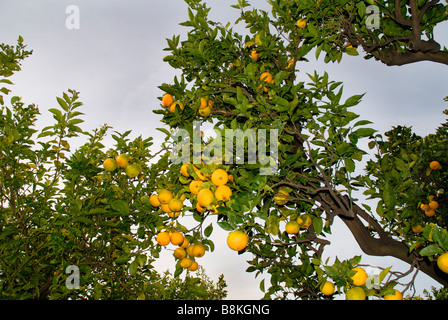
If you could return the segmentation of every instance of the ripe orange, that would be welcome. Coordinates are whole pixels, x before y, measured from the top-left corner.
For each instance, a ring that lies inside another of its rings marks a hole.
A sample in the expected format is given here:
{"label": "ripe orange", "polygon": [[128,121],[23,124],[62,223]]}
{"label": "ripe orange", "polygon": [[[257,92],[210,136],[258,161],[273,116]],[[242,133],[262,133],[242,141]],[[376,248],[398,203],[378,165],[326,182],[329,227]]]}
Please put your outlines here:
{"label": "ripe orange", "polygon": [[186,248],[188,247],[190,242],[189,242],[188,238],[184,237],[184,239],[181,245],[180,246],[180,247],[185,249]]}
{"label": "ripe orange", "polygon": [[258,60],[259,56],[259,52],[255,50],[254,49],[251,53],[251,58],[256,61]]}
{"label": "ripe orange", "polygon": [[222,169],[217,169],[212,173],[211,178],[212,182],[218,187],[224,185],[228,182],[228,175],[226,171]]}
{"label": "ripe orange", "polygon": [[173,114],[175,111],[176,107],[177,107],[181,110],[185,109],[184,108],[184,106],[182,102],[178,101],[174,102],[170,105],[170,110]]}
{"label": "ripe orange", "polygon": [[177,231],[175,231],[171,234],[170,239],[171,243],[174,245],[179,245],[179,246],[183,243],[184,237],[182,233]]}
{"label": "ripe orange", "polygon": [[366,298],[366,294],[362,287],[353,287],[346,292],[346,300],[365,300]]}
{"label": "ripe orange", "polygon": [[437,265],[439,269],[445,273],[448,273],[448,252],[446,252],[438,257],[437,261]]}
{"label": "ripe orange", "polygon": [[435,211],[434,209],[429,209],[425,211],[425,215],[428,217],[430,217],[434,216],[436,212]]}
{"label": "ripe orange", "polygon": [[208,99],[208,103],[206,98],[203,97],[200,99],[201,103],[200,101],[200,105],[199,109],[201,110],[204,109],[208,107],[211,109],[213,108],[213,101],[209,100]]}
{"label": "ripe orange", "polygon": [[231,250],[240,251],[247,247],[248,241],[248,237],[245,232],[238,230],[237,230],[230,232],[227,238],[227,244]]}
{"label": "ripe orange", "polygon": [[186,177],[188,177],[191,175],[188,172],[188,170],[189,164],[184,164],[182,165],[180,170],[182,175]]}
{"label": "ripe orange", "polygon": [[199,168],[193,165],[193,167],[194,171],[200,180],[205,181],[207,179],[205,175],[201,172]]}
{"label": "ripe orange", "polygon": [[205,207],[212,203],[214,196],[213,192],[210,189],[204,188],[200,190],[199,191],[197,195],[198,204],[202,207]]}
{"label": "ripe orange", "polygon": [[403,300],[403,297],[401,292],[395,289],[394,288],[395,294],[389,294],[384,296],[384,300]]}
{"label": "ripe orange", "polygon": [[104,159],[103,166],[105,170],[110,172],[116,170],[118,166],[116,160],[112,158],[109,158],[105,160]]}
{"label": "ripe orange", "polygon": [[306,229],[311,225],[312,221],[312,219],[306,214],[301,214],[297,219],[297,221],[302,229]]}
{"label": "ripe orange", "polygon": [[422,227],[419,223],[418,225],[416,225],[412,227],[412,231],[415,233],[421,233],[422,231]]}
{"label": "ripe orange", "polygon": [[161,205],[160,204],[162,211],[166,213],[170,213],[172,212],[171,209],[170,209],[168,204],[162,204]]}
{"label": "ripe orange", "polygon": [[352,271],[357,271],[356,274],[351,277],[352,281],[353,279],[353,284],[356,286],[360,286],[364,285],[367,279],[367,274],[363,268],[357,267],[355,268],[353,268]]}
{"label": "ripe orange", "polygon": [[160,201],[159,200],[157,195],[156,194],[152,194],[154,195],[151,195],[149,200],[150,204],[154,207],[157,207],[161,205]]}
{"label": "ripe orange", "polygon": [[194,257],[198,257],[199,258],[205,255],[205,249],[203,245],[201,244],[195,244],[194,246],[193,244],[192,254]]}
{"label": "ripe orange", "polygon": [[159,233],[158,232],[156,239],[157,243],[162,246],[165,246],[169,244],[171,239],[169,233],[164,231]]}
{"label": "ripe orange", "polygon": [[171,191],[164,189],[162,189],[158,194],[158,198],[160,203],[163,204],[168,204],[171,199],[173,198],[173,193],[172,195]]}
{"label": "ripe orange", "polygon": [[187,258],[183,258],[180,262],[180,266],[183,268],[190,268],[192,266],[193,262],[191,259],[186,257]]}
{"label": "ripe orange", "polygon": [[307,24],[306,19],[299,19],[297,22],[297,26],[301,29],[304,29],[305,28]]}
{"label": "ripe orange", "polygon": [[430,204],[428,204],[431,209],[436,210],[439,206],[438,202],[434,200],[433,200],[428,203]]}
{"label": "ripe orange", "polygon": [[168,216],[172,218],[172,219],[176,219],[180,214],[180,211],[175,212],[171,211],[172,212],[168,212]]}
{"label": "ripe orange", "polygon": [[217,200],[225,202],[229,200],[232,194],[232,190],[226,185],[222,185],[218,187],[215,192],[215,196]]}
{"label": "ripe orange", "polygon": [[299,232],[300,228],[300,226],[298,222],[296,221],[290,221],[286,224],[285,229],[285,231],[289,234],[297,234]]}
{"label": "ripe orange", "polygon": [[208,116],[211,114],[212,108],[211,109],[208,105],[206,108],[202,109],[199,110],[199,114],[203,117],[207,117]]}
{"label": "ripe orange", "polygon": [[191,244],[187,246],[186,249],[187,255],[191,257],[194,257],[193,254],[194,245]]}
{"label": "ripe orange", "polygon": [[178,248],[174,250],[173,256],[177,259],[181,260],[185,258],[186,258],[187,254],[185,250],[186,249],[180,248]]}
{"label": "ripe orange", "polygon": [[421,204],[420,208],[421,208],[422,211],[426,211],[430,209],[429,205],[427,204]]}
{"label": "ripe orange", "polygon": [[162,98],[162,104],[166,107],[172,106],[170,105],[172,104],[174,100],[172,95],[170,94],[164,94]]}
{"label": "ripe orange", "polygon": [[141,172],[142,170],[140,166],[141,165],[135,164],[130,164],[132,165],[129,165],[125,168],[125,172],[128,177],[131,178],[137,177]]}
{"label": "ripe orange", "polygon": [[200,180],[194,180],[190,183],[189,188],[190,192],[197,195],[198,194],[200,185],[204,182]]}
{"label": "ripe orange", "polygon": [[321,292],[325,295],[332,295],[335,291],[335,284],[330,281],[326,281],[321,287]]}
{"label": "ripe orange", "polygon": [[430,168],[433,170],[437,170],[441,168],[441,166],[439,162],[437,161],[433,161],[431,162],[430,163]]}
{"label": "ripe orange", "polygon": [[196,207],[196,210],[200,213],[202,213],[204,210],[205,209],[198,204],[200,203],[197,203],[195,209]]}
{"label": "ripe orange", "polygon": [[192,264],[188,269],[189,271],[193,272],[197,270],[199,265],[198,264],[196,261],[193,261]]}
{"label": "ripe orange", "polygon": [[116,162],[119,167],[124,168],[128,166],[129,164],[130,156],[126,154],[121,154],[115,158]]}
{"label": "ripe orange", "polygon": [[169,201],[168,205],[171,211],[176,212],[182,211],[183,203],[180,199],[174,198]]}
{"label": "ripe orange", "polygon": [[260,79],[261,80],[269,83],[273,83],[274,81],[273,75],[272,74],[268,72],[265,72],[261,74]]}
{"label": "ripe orange", "polygon": [[287,203],[288,201],[289,193],[285,190],[281,189],[281,191],[280,189],[276,195],[274,195],[274,202],[278,205],[283,205]]}

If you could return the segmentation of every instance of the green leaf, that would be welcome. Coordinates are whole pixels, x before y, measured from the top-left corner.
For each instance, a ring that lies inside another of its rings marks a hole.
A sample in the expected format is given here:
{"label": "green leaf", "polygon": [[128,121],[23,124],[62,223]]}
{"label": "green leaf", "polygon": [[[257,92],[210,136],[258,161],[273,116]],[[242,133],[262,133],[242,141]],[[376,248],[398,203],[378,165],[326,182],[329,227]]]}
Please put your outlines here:
{"label": "green leaf", "polygon": [[113,210],[118,212],[125,213],[129,213],[129,206],[122,200],[114,200],[110,205]]}
{"label": "green leaf", "polygon": [[357,129],[355,132],[359,138],[368,137],[372,136],[377,130],[376,130],[372,128],[359,128],[361,129]]}
{"label": "green leaf", "polygon": [[322,219],[319,217],[313,217],[313,228],[316,234],[319,235],[321,234],[323,227],[323,219]]}
{"label": "green leaf", "polygon": [[115,259],[115,263],[120,264],[124,264],[130,259],[131,255],[130,253],[123,253],[123,254],[119,256],[119,257]]}
{"label": "green leaf", "polygon": [[69,106],[64,99],[63,99],[59,97],[56,98],[58,103],[65,112],[67,112],[69,110]]}
{"label": "green leaf", "polygon": [[210,224],[209,226],[205,228],[204,232],[204,236],[207,237],[208,237],[212,234],[213,228],[213,224]]}
{"label": "green leaf", "polygon": [[436,254],[440,254],[444,252],[444,250],[439,246],[435,244],[432,244],[424,248],[419,252],[421,256],[432,256]]}
{"label": "green leaf", "polygon": [[349,172],[354,172],[355,168],[355,164],[353,160],[349,158],[345,158],[344,161],[346,169]]}

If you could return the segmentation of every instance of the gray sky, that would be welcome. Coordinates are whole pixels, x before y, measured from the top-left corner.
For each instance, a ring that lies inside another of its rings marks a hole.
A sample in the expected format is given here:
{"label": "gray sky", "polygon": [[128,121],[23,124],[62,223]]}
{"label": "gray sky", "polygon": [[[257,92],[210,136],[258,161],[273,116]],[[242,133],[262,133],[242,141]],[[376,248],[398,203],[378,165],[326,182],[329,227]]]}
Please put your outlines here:
{"label": "gray sky", "polygon": [[[165,39],[180,34],[185,36],[187,29],[177,24],[187,19],[186,4],[181,0],[97,0],[93,1],[83,0],[0,0],[0,38],[3,43],[14,44],[20,34],[34,54],[22,65],[22,71],[13,77],[13,94],[21,96],[26,103],[36,103],[43,114],[40,123],[44,125],[51,123],[52,117],[45,110],[56,106],[55,97],[70,88],[79,91],[85,115],[83,129],[91,130],[107,123],[117,131],[133,130],[132,136],[153,136],[156,142],[164,137],[154,128],[161,127],[160,117],[151,112],[160,106],[157,97],[163,94],[157,87],[164,82],[170,83],[177,72],[161,59],[168,53],[162,50],[167,46]],[[361,57],[345,56],[340,64],[325,64],[310,55],[310,62],[299,66],[302,78],[315,69],[321,74],[326,70],[332,80],[344,82],[345,97],[366,92],[364,99],[353,111],[374,122],[373,126],[382,133],[397,125],[411,125],[418,134],[425,135],[433,131],[444,119],[442,112],[448,105],[441,100],[448,95],[447,82],[447,66],[426,62],[399,67],[388,67],[372,60],[366,61]],[[248,254],[238,255],[226,247],[225,240],[227,233],[216,227],[212,237],[216,245],[215,252],[206,254],[199,262],[214,281],[222,273],[228,283],[229,299],[259,299],[263,295],[257,286],[263,278],[244,273],[248,266],[244,261],[251,258]],[[332,243],[326,254],[332,263],[336,254],[341,260],[362,253],[342,224],[336,223],[333,233],[329,238]],[[212,7],[211,18],[225,23],[235,21],[238,11],[229,7],[237,0],[207,0],[208,5]],[[80,30],[66,29],[67,5],[77,5],[80,10]],[[394,269],[406,270],[408,266],[389,258],[364,257],[362,263],[378,264],[386,267],[394,264]],[[448,45],[448,22],[437,27],[435,39],[443,45]],[[170,252],[166,252],[156,266],[161,271],[175,266]],[[421,276],[418,283],[418,290],[436,284],[427,277]],[[266,1],[252,0],[254,6],[267,8]],[[105,141],[109,148],[114,142],[110,139]]]}

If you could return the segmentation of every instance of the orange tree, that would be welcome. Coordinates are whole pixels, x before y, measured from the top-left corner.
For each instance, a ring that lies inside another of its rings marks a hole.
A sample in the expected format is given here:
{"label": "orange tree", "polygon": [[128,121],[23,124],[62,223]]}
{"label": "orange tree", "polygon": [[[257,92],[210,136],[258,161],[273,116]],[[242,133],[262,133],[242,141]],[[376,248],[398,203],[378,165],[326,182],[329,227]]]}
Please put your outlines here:
{"label": "orange tree", "polygon": [[[155,111],[172,130],[161,129],[173,147],[172,160],[160,174],[157,189],[170,189],[174,197],[184,197],[190,203],[182,208],[182,217],[169,225],[184,229],[194,243],[200,243],[208,250],[213,250],[214,244],[209,238],[215,225],[232,232],[228,242],[230,247],[240,252],[253,253],[247,271],[257,275],[266,272],[270,275],[270,287],[263,279],[260,284],[267,297],[300,298],[309,299],[332,298],[334,293],[347,293],[347,299],[362,299],[368,296],[401,298],[401,293],[394,288],[402,277],[419,270],[446,286],[448,278],[445,267],[436,259],[448,251],[448,235],[446,229],[445,182],[445,125],[434,134],[424,138],[410,134],[408,128],[397,128],[387,133],[385,140],[351,109],[361,101],[363,95],[355,95],[342,101],[342,83],[330,80],[328,73],[301,74],[297,69],[312,49],[326,52],[325,61],[339,61],[344,53],[357,54],[355,43],[347,45],[347,40],[354,40],[336,28],[339,20],[326,18],[349,8],[349,17],[357,19],[358,28],[372,39],[386,39],[360,26],[367,19],[362,2],[335,1],[268,1],[272,6],[271,13],[251,8],[247,1],[241,0],[234,7],[242,12],[236,23],[244,23],[248,34],[239,34],[230,23],[223,25],[208,19],[209,9],[201,1],[189,0],[188,20],[180,24],[190,29],[185,40],[181,41],[179,35],[167,40],[169,54],[163,59],[182,73],[169,84],[162,84],[161,109]],[[360,255],[343,261],[336,258],[332,264],[322,259],[324,250],[330,243],[325,236],[331,232],[334,219],[342,219],[363,251],[369,255],[395,257],[410,264],[410,272],[398,273],[385,268],[376,275],[367,275],[363,269],[358,272],[361,260]],[[225,171],[229,177],[230,199],[223,201],[218,198],[212,176],[219,169]],[[436,23],[446,18],[445,9],[431,2],[421,10],[422,23]],[[401,50],[410,45],[402,39],[386,37],[387,43],[377,45],[378,52],[367,48],[368,54],[377,57],[388,50]],[[368,153],[359,147],[359,140],[370,138],[369,147],[378,149],[377,159],[369,161],[365,174],[358,174],[356,168]],[[376,210],[355,198],[361,190],[365,196],[379,200]],[[213,137],[204,137],[197,123],[212,123],[215,133]],[[183,227],[180,221],[190,214],[198,224],[191,228]],[[203,189],[211,197],[203,206],[198,193]],[[253,161],[255,149],[269,151]],[[431,203],[435,211],[423,211],[420,205]],[[235,243],[234,231],[247,234]],[[430,168],[436,160],[442,165],[438,170]],[[176,272],[182,273],[182,265],[178,262]],[[263,144],[251,149],[255,140]],[[413,285],[414,276],[405,289]],[[430,36],[430,26],[424,31]],[[245,152],[238,155],[238,147]],[[389,1],[384,6],[393,7]]]}
{"label": "orange tree", "polygon": [[[115,146],[107,151],[101,141],[109,129],[106,125],[90,133],[82,130],[79,126],[82,122],[80,108],[79,93],[72,89],[57,98],[58,107],[49,109],[54,119],[54,125],[39,129],[35,126],[40,110],[33,104],[27,105],[17,96],[5,99],[10,92],[8,88],[12,83],[8,78],[20,69],[20,62],[32,53],[24,48],[23,40],[20,36],[17,46],[0,45],[0,83],[5,85],[1,90],[0,111],[0,299],[180,299],[220,299],[226,296],[226,282],[221,278],[215,286],[202,272],[200,277],[189,276],[182,280],[159,275],[150,264],[159,256],[160,248],[152,236],[156,234],[156,221],[160,219],[149,203],[149,193],[158,173],[148,162],[155,156],[150,151],[153,139],[138,137],[132,141],[128,137],[130,132],[114,133]],[[75,138],[87,138],[84,144],[75,149],[69,145]],[[128,166],[123,165],[122,158],[127,158]]]}

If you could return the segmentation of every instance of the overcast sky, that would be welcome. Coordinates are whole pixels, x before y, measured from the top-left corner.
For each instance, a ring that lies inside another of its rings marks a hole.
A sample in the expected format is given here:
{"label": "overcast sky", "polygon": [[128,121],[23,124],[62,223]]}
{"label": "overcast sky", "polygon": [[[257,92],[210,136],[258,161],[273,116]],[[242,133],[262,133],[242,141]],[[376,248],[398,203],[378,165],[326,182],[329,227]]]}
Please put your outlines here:
{"label": "overcast sky", "polygon": [[[161,127],[160,117],[151,112],[159,107],[158,97],[163,94],[157,87],[164,82],[170,83],[177,72],[161,60],[165,55],[166,39],[179,34],[185,36],[187,29],[177,24],[187,19],[186,4],[181,0],[80,0],[0,0],[0,39],[2,43],[15,44],[19,34],[34,53],[22,66],[23,70],[13,77],[14,87],[13,94],[21,96],[26,103],[37,103],[43,115],[40,122],[43,126],[52,120],[46,110],[57,105],[55,98],[70,88],[79,91],[85,115],[84,130],[92,130],[106,123],[119,132],[133,130],[132,137],[143,136],[153,136],[156,142],[164,137],[154,128]],[[423,135],[430,133],[445,119],[442,112],[448,105],[443,99],[448,93],[448,67],[440,64],[425,62],[399,67],[388,67],[372,60],[366,61],[361,57],[345,56],[340,64],[325,64],[310,55],[310,62],[298,66],[303,77],[316,70],[321,74],[326,70],[332,80],[344,82],[345,97],[366,92],[363,102],[353,110],[363,118],[375,122],[373,126],[382,133],[397,125],[413,126],[416,133]],[[229,299],[259,299],[263,295],[257,286],[263,277],[254,280],[253,274],[246,274],[248,254],[238,255],[227,248],[225,241],[226,233],[216,227],[212,237],[216,245],[215,252],[206,254],[200,262],[213,281],[222,273],[228,283]],[[342,260],[362,253],[341,223],[336,223],[333,235],[329,237],[333,244],[326,254],[332,263],[336,255]],[[237,0],[207,0],[208,5],[212,7],[211,18],[225,23],[235,21],[238,11],[229,7]],[[66,29],[66,7],[74,4],[80,9],[80,29],[72,30]],[[362,262],[405,270],[408,266],[389,258],[365,257]],[[435,39],[443,45],[448,46],[448,22],[436,28]],[[156,264],[159,271],[174,267],[173,258],[168,254]],[[418,283],[418,290],[437,284],[425,276],[421,276]],[[251,0],[257,8],[268,8],[265,0]],[[108,148],[112,146],[113,141],[109,138],[106,142]]]}

